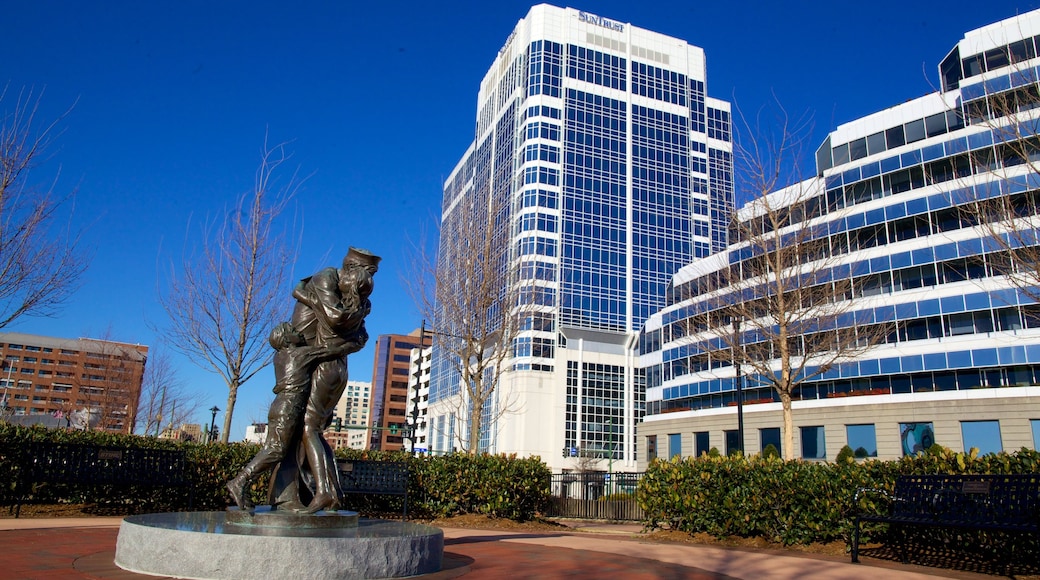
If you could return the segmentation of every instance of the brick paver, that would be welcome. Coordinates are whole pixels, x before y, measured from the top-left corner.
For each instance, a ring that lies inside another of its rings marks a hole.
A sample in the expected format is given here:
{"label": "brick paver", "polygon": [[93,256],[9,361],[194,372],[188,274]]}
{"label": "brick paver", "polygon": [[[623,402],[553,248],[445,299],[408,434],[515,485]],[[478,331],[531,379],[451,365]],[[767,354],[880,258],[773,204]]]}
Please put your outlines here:
{"label": "brick paver", "polygon": [[[760,580],[801,578],[855,580],[933,580],[937,577],[981,578],[975,575],[951,574],[945,570],[902,567],[885,562],[874,565],[853,565],[835,558],[809,558],[797,555],[730,550],[708,546],[650,543],[622,535],[564,532],[540,534],[476,530],[445,529],[445,566],[441,572],[423,577],[427,580],[462,578],[469,580],[495,579],[592,578],[721,580],[740,578]],[[115,543],[118,533],[118,520],[61,520],[0,520],[0,580],[95,579],[120,580],[155,578],[122,571],[113,564]]]}

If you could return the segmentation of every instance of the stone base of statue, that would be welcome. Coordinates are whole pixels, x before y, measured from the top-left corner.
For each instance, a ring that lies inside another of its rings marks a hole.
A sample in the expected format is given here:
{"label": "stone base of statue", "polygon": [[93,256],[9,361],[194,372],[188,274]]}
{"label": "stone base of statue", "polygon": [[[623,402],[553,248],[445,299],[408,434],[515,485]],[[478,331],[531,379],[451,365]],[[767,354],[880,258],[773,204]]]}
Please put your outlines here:
{"label": "stone base of statue", "polygon": [[432,573],[441,570],[444,543],[442,530],[416,523],[358,518],[355,512],[322,512],[312,515],[282,513],[261,505],[251,512],[232,508],[225,512],[185,512],[131,516],[123,520],[117,538],[115,564],[125,570],[137,573],[182,578],[202,578],[238,580],[289,578],[304,580],[394,578]]}
{"label": "stone base of statue", "polygon": [[292,511],[278,510],[266,506],[257,506],[251,510],[244,510],[237,507],[229,507],[225,514],[225,521],[228,525],[249,526],[258,526],[276,528],[311,529],[336,529],[357,528],[359,517],[357,512],[343,510],[333,511],[320,511],[314,514],[300,514]]}

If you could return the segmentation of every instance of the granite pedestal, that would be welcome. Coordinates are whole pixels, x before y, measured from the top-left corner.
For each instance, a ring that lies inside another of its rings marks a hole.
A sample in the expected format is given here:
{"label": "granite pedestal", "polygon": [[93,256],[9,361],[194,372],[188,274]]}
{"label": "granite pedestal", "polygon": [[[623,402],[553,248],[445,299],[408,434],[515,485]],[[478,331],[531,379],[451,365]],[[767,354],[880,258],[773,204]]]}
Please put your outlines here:
{"label": "granite pedestal", "polygon": [[[183,512],[132,516],[123,519],[117,539],[115,561],[120,568],[138,573],[196,579],[269,580],[288,578],[295,580],[367,579],[412,576],[440,571],[443,552],[443,533],[435,527],[405,522],[354,518],[354,524],[340,527],[325,525],[344,512],[333,512],[312,516],[317,526],[285,525],[256,525],[228,522],[229,512]],[[233,520],[242,520],[242,514],[229,516]]]}

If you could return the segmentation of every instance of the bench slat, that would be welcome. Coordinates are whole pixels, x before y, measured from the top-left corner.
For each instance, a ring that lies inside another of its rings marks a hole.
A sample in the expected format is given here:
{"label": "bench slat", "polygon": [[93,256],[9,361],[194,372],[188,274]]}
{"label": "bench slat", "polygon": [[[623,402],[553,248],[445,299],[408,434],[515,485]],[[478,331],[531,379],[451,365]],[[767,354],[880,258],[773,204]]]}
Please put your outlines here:
{"label": "bench slat", "polygon": [[407,501],[409,477],[409,465],[404,462],[390,462],[366,460],[347,461],[339,460],[338,465],[342,490],[344,494],[386,495],[404,496],[403,516],[407,520]]}
{"label": "bench slat", "polygon": [[860,514],[858,505],[854,506],[856,512],[851,549],[853,562],[858,562],[858,549],[861,521],[880,522],[904,525],[927,526],[1040,534],[1040,474],[1013,474],[1009,475],[913,475],[897,477],[888,513]]}
{"label": "bench slat", "polygon": [[[32,491],[35,485],[43,483],[85,485],[127,485],[191,487],[187,473],[185,452],[181,450],[106,447],[86,444],[60,443],[34,441],[26,444],[24,451],[26,460],[21,462],[16,484],[16,518],[20,512],[20,506]],[[193,501],[193,490],[189,495],[189,510]]]}

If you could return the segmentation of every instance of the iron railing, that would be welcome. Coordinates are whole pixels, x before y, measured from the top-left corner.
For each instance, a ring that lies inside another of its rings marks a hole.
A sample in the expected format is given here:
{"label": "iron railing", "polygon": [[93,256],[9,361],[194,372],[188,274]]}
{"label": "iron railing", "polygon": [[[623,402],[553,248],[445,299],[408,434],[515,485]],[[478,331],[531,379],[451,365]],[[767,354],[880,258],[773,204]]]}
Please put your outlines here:
{"label": "iron railing", "polygon": [[580,472],[555,474],[551,478],[551,498],[547,515],[553,517],[604,520],[631,521],[641,521],[644,515],[635,498],[636,487],[643,473],[624,473]]}

